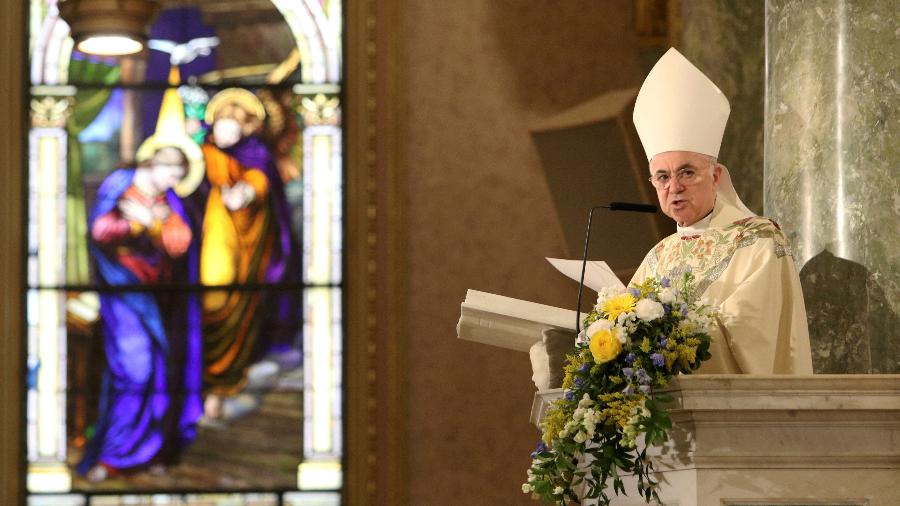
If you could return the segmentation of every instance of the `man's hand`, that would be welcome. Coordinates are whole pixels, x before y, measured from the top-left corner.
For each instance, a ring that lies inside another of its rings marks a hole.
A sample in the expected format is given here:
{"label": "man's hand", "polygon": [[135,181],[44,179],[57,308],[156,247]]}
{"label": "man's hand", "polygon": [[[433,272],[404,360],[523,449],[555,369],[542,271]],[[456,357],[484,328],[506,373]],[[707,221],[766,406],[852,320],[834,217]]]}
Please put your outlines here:
{"label": "man's hand", "polygon": [[244,181],[238,181],[233,187],[223,186],[221,188],[222,200],[227,209],[231,211],[236,211],[245,207],[255,198],[256,192],[251,185]]}
{"label": "man's hand", "polygon": [[542,340],[534,344],[529,350],[533,371],[532,379],[539,391],[560,387],[563,381],[565,356],[574,349],[575,337],[574,332],[556,329],[544,330]]}

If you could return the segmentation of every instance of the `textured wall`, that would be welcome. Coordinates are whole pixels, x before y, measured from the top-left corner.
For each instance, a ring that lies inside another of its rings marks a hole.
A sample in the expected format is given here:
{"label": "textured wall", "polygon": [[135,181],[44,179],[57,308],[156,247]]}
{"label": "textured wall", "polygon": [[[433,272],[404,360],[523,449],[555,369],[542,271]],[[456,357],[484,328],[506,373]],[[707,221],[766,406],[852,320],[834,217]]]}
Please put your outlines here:
{"label": "textured wall", "polygon": [[729,99],[731,110],[720,153],[720,161],[728,167],[739,195],[745,204],[756,213],[763,214],[763,193],[764,55],[764,2],[740,0],[691,0],[682,3],[682,21],[681,44],[684,55],[694,63],[715,82]]}
{"label": "textured wall", "polygon": [[897,327],[900,310],[900,121],[896,113],[900,106],[900,21],[895,0],[848,1],[768,0],[767,5],[767,68],[765,203],[767,213],[780,218],[794,250],[806,298],[814,365],[816,372],[900,373],[900,334]]}
{"label": "textured wall", "polygon": [[456,340],[455,326],[466,289],[471,288],[554,305],[572,305],[576,286],[553,271],[542,257],[565,254],[563,236],[528,128],[532,122],[611,90],[639,84],[642,78],[632,26],[631,1],[568,1],[562,6],[555,2],[461,0],[456,2],[408,0],[403,7],[399,75],[405,98],[401,100],[399,143],[406,180],[405,218],[408,242],[408,433],[405,437],[410,504],[532,504],[520,490],[531,452],[540,434],[527,422],[534,389],[527,355]]}

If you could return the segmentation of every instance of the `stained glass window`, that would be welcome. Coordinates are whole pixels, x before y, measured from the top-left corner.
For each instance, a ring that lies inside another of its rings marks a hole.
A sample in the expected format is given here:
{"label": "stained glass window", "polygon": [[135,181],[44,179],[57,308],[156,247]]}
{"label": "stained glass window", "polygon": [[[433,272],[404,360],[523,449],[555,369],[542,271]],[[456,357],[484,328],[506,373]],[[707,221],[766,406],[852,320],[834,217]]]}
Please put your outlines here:
{"label": "stained glass window", "polygon": [[54,0],[30,0],[30,108],[28,196],[26,457],[29,505],[339,505],[342,482],[343,183],[341,79],[342,17],[340,0],[308,0],[164,2],[150,29],[148,48],[142,55],[112,59],[78,53]]}

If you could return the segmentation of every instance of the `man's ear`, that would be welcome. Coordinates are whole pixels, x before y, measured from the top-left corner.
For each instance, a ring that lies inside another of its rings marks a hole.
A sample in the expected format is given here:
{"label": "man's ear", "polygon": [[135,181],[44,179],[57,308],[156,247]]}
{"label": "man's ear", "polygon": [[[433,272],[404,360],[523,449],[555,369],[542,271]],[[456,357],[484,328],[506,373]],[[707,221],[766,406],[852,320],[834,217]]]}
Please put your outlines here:
{"label": "man's ear", "polygon": [[718,183],[720,180],[722,172],[722,166],[720,163],[716,162],[713,169],[714,183]]}

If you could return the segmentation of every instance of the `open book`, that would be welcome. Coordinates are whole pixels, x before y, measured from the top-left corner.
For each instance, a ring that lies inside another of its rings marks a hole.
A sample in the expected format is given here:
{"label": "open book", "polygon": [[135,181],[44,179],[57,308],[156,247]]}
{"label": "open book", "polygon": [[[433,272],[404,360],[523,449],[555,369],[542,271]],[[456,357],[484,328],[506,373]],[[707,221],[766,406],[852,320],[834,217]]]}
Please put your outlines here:
{"label": "open book", "polygon": [[[532,345],[540,341],[544,330],[551,329],[567,330],[574,333],[576,315],[574,310],[560,308],[469,289],[461,306],[461,315],[457,327],[458,338],[519,351],[528,352]],[[605,262],[588,262],[584,285],[596,291],[605,286],[624,286]],[[581,274],[581,260],[548,259],[552,265],[568,277],[578,281]]]}
{"label": "open book", "polygon": [[458,338],[519,351],[528,352],[532,345],[541,340],[543,331],[552,328],[568,330],[574,333],[576,315],[574,311],[469,289],[461,306],[461,315],[457,327]]}

